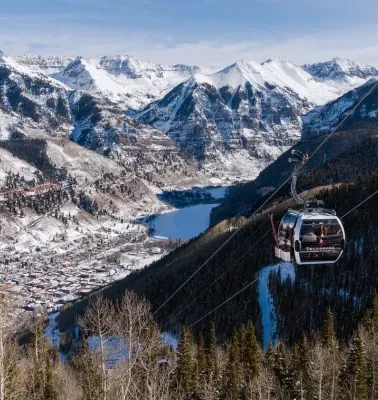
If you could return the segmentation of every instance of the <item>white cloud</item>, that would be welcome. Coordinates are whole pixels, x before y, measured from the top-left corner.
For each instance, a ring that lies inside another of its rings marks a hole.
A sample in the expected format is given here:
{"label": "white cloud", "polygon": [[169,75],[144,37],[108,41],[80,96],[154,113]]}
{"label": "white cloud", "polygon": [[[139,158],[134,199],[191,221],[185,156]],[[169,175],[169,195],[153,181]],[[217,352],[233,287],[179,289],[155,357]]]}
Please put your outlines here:
{"label": "white cloud", "polygon": [[358,62],[378,66],[378,33],[375,26],[366,26],[359,30],[336,30],[308,35],[298,35],[284,38],[274,38],[266,32],[256,32],[252,38],[246,38],[240,41],[224,39],[220,37],[216,39],[187,42],[181,41],[174,37],[148,32],[144,32],[98,28],[94,25],[76,24],[62,26],[48,23],[48,16],[41,20],[33,20],[15,19],[11,25],[4,23],[0,24],[0,48],[12,55],[29,53],[55,54],[90,57],[111,54],[131,54],[144,59],[162,63],[185,63],[189,64],[225,66],[241,59],[260,61],[279,56],[287,58],[298,64],[315,61],[328,60],[336,56],[349,58]]}

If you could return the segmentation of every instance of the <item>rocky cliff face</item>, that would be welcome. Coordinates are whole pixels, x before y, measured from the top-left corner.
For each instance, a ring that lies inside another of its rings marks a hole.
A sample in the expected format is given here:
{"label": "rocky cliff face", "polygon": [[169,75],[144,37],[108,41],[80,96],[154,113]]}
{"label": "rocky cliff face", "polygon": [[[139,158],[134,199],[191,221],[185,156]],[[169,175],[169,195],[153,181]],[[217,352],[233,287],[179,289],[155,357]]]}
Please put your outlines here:
{"label": "rocky cliff face", "polygon": [[378,77],[378,70],[371,66],[358,64],[350,60],[339,58],[335,58],[330,61],[317,63],[307,64],[303,66],[303,69],[313,76],[315,79],[326,82],[337,87],[348,87],[351,89],[362,84],[367,80],[371,78]]}
{"label": "rocky cliff face", "polygon": [[16,125],[25,128],[39,128],[45,131],[64,132],[68,129],[68,125],[70,120],[70,109],[67,98],[68,88],[63,84],[49,77],[39,70],[27,67],[20,64],[4,53],[0,53],[0,106],[3,112],[8,115],[8,120],[13,120]]}
{"label": "rocky cliff face", "polygon": [[188,79],[194,74],[203,71],[200,67],[193,66],[179,65],[172,66],[156,64],[140,60],[134,57],[128,56],[105,56],[98,59],[92,59],[88,61],[78,57],[74,60],[62,71],[53,77],[63,82],[73,89],[85,90],[106,98],[113,102],[117,102],[126,109],[134,109],[139,108],[161,97],[171,89],[180,83]]}
{"label": "rocky cliff face", "polygon": [[[354,113],[350,115],[340,128],[340,130],[349,129],[354,125],[363,124],[378,124],[378,94],[377,79],[372,79],[363,85],[348,92],[339,98],[321,108],[314,110],[307,115],[303,117],[304,124],[303,127],[303,139],[306,140],[318,135],[326,134],[332,131],[353,109],[355,105],[362,101],[357,108]],[[364,100],[364,97],[368,92],[369,94]]]}
{"label": "rocky cliff face", "polygon": [[[183,172],[186,166],[203,170],[204,176],[224,180],[252,179],[283,152],[299,140],[304,129],[304,136],[322,133],[333,127],[358,96],[363,87],[335,101],[342,94],[358,79],[362,82],[377,71],[370,67],[361,67],[354,63],[340,60],[300,67],[284,59],[268,60],[262,64],[244,61],[238,62],[216,72],[210,68],[181,65],[168,66],[146,62],[130,56],[118,56],[87,60],[79,57],[71,61],[67,58],[32,56],[13,58],[1,53],[0,66],[0,102],[1,106],[0,135],[4,139],[16,135],[38,135],[67,137],[85,147],[108,157],[114,157],[142,175],[153,170],[153,165],[163,165],[169,169],[170,162]],[[374,119],[374,109],[366,108],[360,112],[366,114],[366,118]],[[50,76],[45,73],[49,67],[59,71]],[[168,176],[169,172],[164,170],[163,175]]]}
{"label": "rocky cliff face", "polygon": [[[193,180],[193,185],[201,182],[193,178],[198,167],[181,152],[167,135],[126,115],[120,105],[103,96],[78,89],[74,90],[36,69],[19,64],[16,60],[2,53],[0,60],[0,139],[5,140],[19,140],[25,138],[43,138],[47,140],[54,138],[68,138],[86,148],[95,151],[108,159],[116,160],[128,172],[136,175],[160,187],[176,185],[192,185],[189,181]],[[80,58],[71,64],[71,73],[79,65],[85,65]]]}
{"label": "rocky cliff face", "polygon": [[313,80],[311,76],[300,68],[285,60],[277,59],[260,64],[249,62],[239,62],[211,75],[196,74],[193,78],[179,85],[160,100],[144,108],[137,114],[137,118],[163,132],[167,133],[182,151],[201,162],[205,163],[209,161],[218,162],[224,153],[235,153],[243,155],[245,160],[252,159],[263,164],[271,162],[283,151],[300,139],[301,123],[300,116],[306,113],[315,105],[335,97],[334,89]]}
{"label": "rocky cliff face", "polygon": [[50,75],[61,72],[73,59],[72,57],[50,56],[35,55],[27,54],[28,55],[13,57],[19,64],[24,65],[29,67],[38,68],[48,75]]}

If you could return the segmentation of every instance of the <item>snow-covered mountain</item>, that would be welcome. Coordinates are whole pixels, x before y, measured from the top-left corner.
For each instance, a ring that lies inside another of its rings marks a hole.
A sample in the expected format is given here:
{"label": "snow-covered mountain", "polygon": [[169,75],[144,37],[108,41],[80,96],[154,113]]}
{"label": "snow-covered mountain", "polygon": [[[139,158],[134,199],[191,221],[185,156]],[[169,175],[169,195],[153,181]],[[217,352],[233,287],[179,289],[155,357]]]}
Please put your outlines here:
{"label": "snow-covered mountain", "polygon": [[84,147],[116,160],[129,172],[153,182],[158,186],[166,186],[171,187],[174,181],[179,185],[195,176],[198,171],[198,166],[182,154],[168,136],[150,126],[144,125],[134,119],[127,116],[121,108],[87,92],[75,91],[69,95],[69,102],[71,107],[74,126],[69,138]]}
{"label": "snow-covered mountain", "polygon": [[316,80],[325,82],[330,85],[340,88],[353,88],[363,84],[367,80],[374,77],[378,77],[378,70],[372,66],[366,65],[361,65],[347,59],[335,58],[330,61],[303,65],[303,69],[313,76]]}
{"label": "snow-covered mountain", "polygon": [[[161,212],[169,207],[159,196],[163,190],[190,188],[194,186],[229,185],[242,180],[252,180],[290,146],[300,140],[304,123],[305,135],[315,135],[329,132],[373,84],[364,82],[372,72],[357,77],[364,85],[346,93],[353,81],[329,80],[316,76],[284,59],[269,60],[261,64],[242,61],[218,71],[211,69],[181,65],[167,66],[145,62],[128,56],[105,57],[90,60],[41,57],[10,57],[0,51],[0,198],[2,213],[0,251],[14,261],[7,266],[15,271],[28,265],[32,272],[38,265],[42,277],[65,266],[67,272],[100,271],[97,286],[116,278],[110,269],[104,274],[102,267],[122,258],[127,273],[136,266],[147,265],[150,253],[155,255],[156,239],[149,241],[147,229],[132,222],[137,218]],[[378,90],[375,90],[361,105],[347,124],[366,122],[376,124],[378,117]],[[260,175],[260,179],[281,174],[279,162]],[[353,147],[349,137],[361,137],[354,130],[343,140]],[[337,150],[341,147],[336,136],[329,147]],[[257,188],[264,191],[273,184],[270,179]],[[119,267],[118,260],[111,269]],[[28,288],[30,279],[25,275]]]}
{"label": "snow-covered mountain", "polygon": [[45,73],[49,75],[57,73],[62,71],[73,59],[73,57],[49,56],[26,54],[27,55],[13,57],[18,63],[29,67],[33,67],[41,69]]}
{"label": "snow-covered mountain", "polygon": [[[184,171],[186,165],[201,167],[206,177],[229,173],[232,179],[254,177],[269,163],[301,137],[302,117],[315,107],[316,111],[303,118],[307,125],[327,102],[332,101],[348,90],[350,85],[336,79],[336,74],[327,74],[335,79],[330,85],[323,72],[316,75],[314,67],[306,66],[307,71],[284,59],[268,60],[261,64],[249,61],[240,61],[221,70],[183,65],[170,66],[151,63],[129,56],[116,56],[85,60],[81,56],[73,60],[62,57],[26,56],[13,58],[1,53],[0,95],[1,99],[0,133],[3,138],[11,138],[13,133],[25,135],[63,136],[101,154],[116,158],[130,169],[137,168],[140,177],[157,165],[166,166],[168,161],[159,152],[170,155],[179,171]],[[360,68],[361,72],[356,72],[356,64],[348,69],[348,76],[362,80],[374,73],[373,69]],[[49,67],[58,71],[49,76]],[[162,170],[164,175],[170,174]]]}
{"label": "snow-covered mountain", "polygon": [[152,182],[158,186],[172,187],[172,183],[186,186],[185,182],[193,181],[193,185],[200,182],[192,177],[195,177],[198,167],[183,155],[167,135],[126,115],[123,108],[104,97],[98,96],[82,90],[73,90],[64,84],[48,76],[39,69],[20,64],[13,58],[1,52],[0,57],[0,140],[13,140],[23,138],[42,138],[47,141],[53,138],[69,138],[83,147],[117,160],[127,171]]}
{"label": "snow-covered mountain", "polygon": [[211,68],[202,68],[194,66],[178,65],[172,66],[156,64],[150,62],[146,62],[130,56],[116,56],[112,57],[104,57],[97,59],[84,60],[82,57],[78,57],[74,60],[62,71],[54,75],[55,78],[66,84],[73,89],[85,90],[97,95],[106,97],[110,100],[120,104],[124,107],[134,109],[142,107],[154,100],[161,97],[168,91],[180,83],[188,79],[194,74],[199,72],[204,73],[215,71]]}
{"label": "snow-covered mountain", "polygon": [[[19,64],[16,60],[8,56],[4,53],[0,51],[0,105],[2,112],[8,116],[2,119],[2,138],[17,128],[26,129],[34,129],[42,131],[50,131],[54,135],[59,134],[63,134],[69,130],[70,110],[67,97],[68,89],[64,84],[51,78],[38,69]],[[14,126],[6,128],[6,124]]]}
{"label": "snow-covered mountain", "polygon": [[100,58],[99,60],[96,59],[90,60],[97,64],[111,74],[116,76],[123,75],[130,79],[138,79],[143,78],[147,80],[165,79],[169,80],[170,75],[175,76],[179,75],[188,77],[196,73],[216,72],[211,68],[203,68],[196,66],[191,66],[180,64],[171,66],[167,65],[163,65],[141,60],[135,57],[127,55],[119,55],[115,56],[105,56]]}
{"label": "snow-covered mountain", "polygon": [[[303,139],[307,139],[314,136],[328,133],[337,126],[354,107],[359,101],[363,100],[358,106],[355,111],[345,122],[339,129],[348,129],[354,124],[378,124],[378,80],[373,78],[359,87],[348,92],[339,98],[331,102],[320,108],[315,109],[303,117],[304,124],[303,127]],[[368,97],[363,98],[368,93]]]}
{"label": "snow-covered mountain", "polygon": [[321,82],[314,80],[312,76],[299,67],[284,59],[274,59],[260,64],[253,62],[241,61],[211,75],[196,74],[192,78],[176,87],[160,100],[148,105],[136,115],[142,121],[168,134],[181,150],[205,164],[220,159],[229,153],[239,157],[238,162],[240,166],[240,156],[250,168],[252,164],[265,165],[270,162],[300,138],[301,124],[300,116],[308,112],[313,106],[323,104],[337,97],[337,90]]}

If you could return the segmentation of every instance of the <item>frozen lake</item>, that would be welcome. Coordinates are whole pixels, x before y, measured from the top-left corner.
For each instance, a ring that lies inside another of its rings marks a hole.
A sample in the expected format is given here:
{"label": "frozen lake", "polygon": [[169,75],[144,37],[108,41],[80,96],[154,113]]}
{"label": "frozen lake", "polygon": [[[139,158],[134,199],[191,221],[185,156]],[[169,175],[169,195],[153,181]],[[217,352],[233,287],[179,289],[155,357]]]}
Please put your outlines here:
{"label": "frozen lake", "polygon": [[[196,187],[190,190],[171,192],[170,195],[174,195],[175,199],[193,201],[194,205],[190,205],[180,208],[180,205],[186,202],[174,202],[171,200],[170,204],[176,204],[176,209],[172,211],[156,215],[155,217],[148,222],[149,226],[154,230],[151,236],[160,239],[169,238],[187,240],[194,238],[203,232],[209,227],[211,210],[215,207],[219,205],[219,200],[224,198],[229,187],[210,187],[200,188]],[[200,194],[205,194],[210,195],[210,204],[207,198],[202,198]],[[201,204],[194,204],[200,200]]]}
{"label": "frozen lake", "polygon": [[148,224],[154,229],[152,236],[158,238],[169,238],[187,240],[197,236],[209,227],[211,210],[219,204],[216,203],[212,204],[202,204],[191,206],[158,215]]}

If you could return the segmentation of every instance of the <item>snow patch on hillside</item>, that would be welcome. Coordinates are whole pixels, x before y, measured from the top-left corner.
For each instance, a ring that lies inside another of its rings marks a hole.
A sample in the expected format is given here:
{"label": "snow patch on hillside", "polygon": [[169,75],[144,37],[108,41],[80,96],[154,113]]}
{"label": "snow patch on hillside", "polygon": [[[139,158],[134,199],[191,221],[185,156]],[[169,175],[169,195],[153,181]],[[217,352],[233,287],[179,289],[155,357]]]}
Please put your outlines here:
{"label": "snow patch on hillside", "polygon": [[269,290],[269,277],[271,273],[280,271],[282,282],[289,278],[293,283],[295,280],[295,268],[293,263],[287,262],[280,262],[280,263],[264,267],[259,273],[259,295],[258,299],[262,318],[263,334],[263,344],[264,348],[268,347],[270,340],[274,343],[277,339],[275,335],[277,330],[277,320],[276,313],[273,302],[273,298]]}
{"label": "snow patch on hillside", "polygon": [[269,60],[261,64],[251,61],[240,61],[212,75],[207,76],[196,74],[193,78],[199,83],[207,83],[212,85],[219,89],[226,86],[233,88],[243,85],[248,82],[254,87],[258,87],[265,88],[268,83],[272,87],[292,90],[298,94],[300,98],[305,98],[312,103],[318,105],[334,99],[340,95],[340,92],[333,87],[321,82],[314,80],[312,76],[301,68],[284,59],[279,58],[277,59]]}

